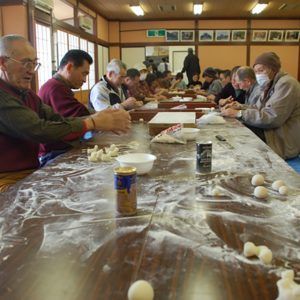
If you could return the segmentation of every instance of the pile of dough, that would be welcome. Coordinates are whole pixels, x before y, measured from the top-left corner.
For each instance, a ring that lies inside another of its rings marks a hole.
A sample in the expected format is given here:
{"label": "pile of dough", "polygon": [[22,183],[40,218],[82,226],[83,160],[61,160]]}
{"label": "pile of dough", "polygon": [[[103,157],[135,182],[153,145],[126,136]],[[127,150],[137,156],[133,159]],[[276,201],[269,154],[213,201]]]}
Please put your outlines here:
{"label": "pile of dough", "polygon": [[270,264],[272,260],[272,253],[270,249],[268,247],[264,246],[257,246],[253,243],[251,242],[247,242],[244,244],[244,248],[243,252],[245,257],[257,256],[260,260],[262,262],[265,264]]}
{"label": "pile of dough", "polygon": [[112,157],[114,157],[118,156],[119,149],[116,147],[117,146],[113,144],[109,147],[105,147],[105,153],[103,149],[100,149],[99,151],[98,145],[95,145],[94,148],[90,149],[87,149],[88,159],[89,161],[94,162],[106,161],[110,161]]}
{"label": "pile of dough", "polygon": [[128,291],[128,295],[127,295],[129,300],[153,300],[154,296],[154,291],[150,283],[144,280],[138,280],[131,285]]}
{"label": "pile of dough", "polygon": [[300,285],[294,282],[294,271],[292,270],[288,270],[281,273],[281,279],[277,281],[277,285],[279,294],[277,300],[300,300]]}

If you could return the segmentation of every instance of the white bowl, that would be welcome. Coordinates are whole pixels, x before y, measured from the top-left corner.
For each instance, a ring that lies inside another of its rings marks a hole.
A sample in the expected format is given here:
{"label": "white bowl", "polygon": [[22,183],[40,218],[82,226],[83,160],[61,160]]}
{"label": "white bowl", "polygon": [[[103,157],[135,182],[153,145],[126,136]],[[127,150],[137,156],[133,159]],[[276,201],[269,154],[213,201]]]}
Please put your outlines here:
{"label": "white bowl", "polygon": [[127,154],[116,157],[116,160],[119,162],[120,166],[128,166],[135,167],[137,170],[137,174],[140,175],[148,173],[152,168],[155,161],[157,157],[154,155],[146,153],[130,153],[128,154]]}
{"label": "white bowl", "polygon": [[196,128],[182,128],[182,133],[184,138],[189,141],[194,140],[195,140],[198,133],[199,133],[200,129]]}

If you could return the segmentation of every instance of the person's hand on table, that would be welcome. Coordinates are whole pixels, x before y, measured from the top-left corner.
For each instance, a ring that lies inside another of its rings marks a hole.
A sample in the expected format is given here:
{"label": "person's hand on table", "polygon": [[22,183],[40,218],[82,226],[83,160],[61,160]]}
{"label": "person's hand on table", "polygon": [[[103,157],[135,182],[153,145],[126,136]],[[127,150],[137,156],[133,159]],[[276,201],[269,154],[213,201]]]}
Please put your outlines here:
{"label": "person's hand on table", "polygon": [[214,101],[216,97],[216,96],[212,94],[211,94],[207,96],[207,100],[212,101]]}
{"label": "person's hand on table", "polygon": [[234,101],[232,102],[231,102],[227,104],[223,107],[224,109],[231,108],[238,110],[242,109],[242,104],[238,103],[240,102]]}
{"label": "person's hand on table", "polygon": [[136,105],[137,101],[134,97],[130,97],[128,98],[120,104],[126,109],[126,110],[134,108]]}
{"label": "person's hand on table", "polygon": [[100,131],[112,131],[119,134],[120,133],[125,133],[129,131],[131,127],[131,118],[128,112],[122,109],[106,109],[92,115],[88,118],[86,119],[92,119],[94,126],[94,128],[88,128]]}
{"label": "person's hand on table", "polygon": [[234,98],[232,96],[228,96],[230,97],[224,99],[220,99],[219,103],[219,107],[220,105],[221,107],[226,105],[226,104],[230,103],[234,101]]}
{"label": "person's hand on table", "polygon": [[136,101],[135,107],[140,107],[144,105],[143,101]]}
{"label": "person's hand on table", "polygon": [[234,118],[236,118],[238,114],[239,110],[237,110],[233,108],[221,108],[221,115],[224,116]]}
{"label": "person's hand on table", "polygon": [[155,98],[158,100],[163,100],[167,99],[167,97],[163,95],[157,95]]}

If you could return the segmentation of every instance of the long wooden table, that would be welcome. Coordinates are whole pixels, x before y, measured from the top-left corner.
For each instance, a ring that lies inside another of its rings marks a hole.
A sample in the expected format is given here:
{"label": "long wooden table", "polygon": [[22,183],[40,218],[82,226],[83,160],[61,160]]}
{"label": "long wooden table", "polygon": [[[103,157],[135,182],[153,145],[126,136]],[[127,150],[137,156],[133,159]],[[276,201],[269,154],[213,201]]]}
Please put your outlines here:
{"label": "long wooden table", "polygon": [[[195,173],[195,142],[189,142],[185,145],[167,144],[151,144],[146,124],[135,124],[129,134],[120,137],[112,134],[100,134],[90,143],[105,146],[116,143],[122,152],[151,152],[158,157],[150,174],[138,177],[138,214],[133,217],[116,217],[113,172],[116,162],[91,163],[87,160],[86,145],[65,154],[16,185],[9,192],[0,194],[0,299],[53,300],[126,299],[127,290],[133,281],[143,279],[150,281],[154,288],[156,300],[175,299],[185,300],[204,299],[222,300],[227,299],[250,300],[275,299],[277,295],[276,283],[283,268],[291,268],[300,272],[299,242],[300,216],[300,184],[299,175],[248,130],[236,121],[228,121],[225,126],[212,125],[201,128],[198,140],[213,142],[213,166],[211,174],[201,175]],[[246,259],[242,254],[243,245],[246,240],[272,248],[274,258],[271,266],[265,266],[256,259]],[[265,174],[270,195],[267,200],[255,200],[250,182],[252,175],[259,172]],[[281,196],[269,187],[274,179],[284,179],[290,190],[289,196]],[[222,143],[215,138],[218,133],[228,140]],[[212,190],[218,186],[221,196],[213,196]]]}
{"label": "long wooden table", "polygon": [[194,100],[195,101],[189,101],[183,102],[183,101],[165,100],[161,100],[158,104],[158,108],[171,108],[183,104],[187,106],[187,108],[191,109],[192,108],[215,108],[216,106],[217,105],[211,102],[206,102]]}

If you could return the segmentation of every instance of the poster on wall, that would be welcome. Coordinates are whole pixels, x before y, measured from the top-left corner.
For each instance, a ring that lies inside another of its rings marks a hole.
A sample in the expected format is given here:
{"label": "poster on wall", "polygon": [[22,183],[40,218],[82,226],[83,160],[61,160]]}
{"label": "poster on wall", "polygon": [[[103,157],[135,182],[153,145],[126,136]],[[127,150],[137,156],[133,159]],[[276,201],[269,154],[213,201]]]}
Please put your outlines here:
{"label": "poster on wall", "polygon": [[194,40],[194,30],[181,30],[180,35],[180,40],[183,41],[188,42],[186,41],[193,42]]}
{"label": "poster on wall", "polygon": [[269,30],[269,32],[268,41],[277,42],[281,42],[283,40],[283,36],[284,32],[283,30]]}
{"label": "poster on wall", "polygon": [[213,41],[214,37],[214,30],[199,30],[199,41],[207,42],[212,41]]}
{"label": "poster on wall", "polygon": [[215,33],[215,41],[221,42],[226,41],[230,41],[230,32],[232,31],[228,30],[216,30]]}
{"label": "poster on wall", "polygon": [[267,40],[268,32],[267,30],[253,30],[252,33],[252,41],[255,42],[262,42]]}
{"label": "poster on wall", "polygon": [[166,30],[166,41],[172,42],[179,41],[179,30]]}
{"label": "poster on wall", "polygon": [[232,34],[231,32],[232,38],[230,39],[234,42],[245,42],[247,37],[247,30],[232,30]]}
{"label": "poster on wall", "polygon": [[298,42],[300,37],[300,31],[298,30],[286,30],[285,35],[285,41],[288,42]]}

